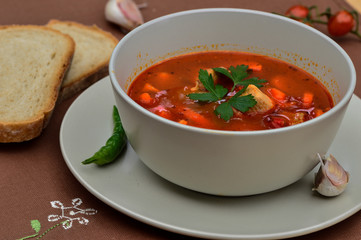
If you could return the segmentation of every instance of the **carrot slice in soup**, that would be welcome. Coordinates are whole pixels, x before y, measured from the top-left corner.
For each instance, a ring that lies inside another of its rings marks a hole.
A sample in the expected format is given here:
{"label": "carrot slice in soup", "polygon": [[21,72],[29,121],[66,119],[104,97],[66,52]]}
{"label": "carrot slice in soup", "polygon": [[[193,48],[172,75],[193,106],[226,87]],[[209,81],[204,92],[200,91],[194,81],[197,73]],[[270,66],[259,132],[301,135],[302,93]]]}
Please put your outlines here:
{"label": "carrot slice in soup", "polygon": [[249,69],[256,72],[260,72],[262,69],[262,65],[259,63],[253,62],[255,63],[249,62],[251,63],[245,64],[248,65],[248,69]]}
{"label": "carrot slice in soup", "polygon": [[202,115],[188,108],[184,108],[182,112],[185,118],[195,123],[196,123],[201,127],[208,128],[212,128],[213,126],[213,125],[210,120],[209,120]]}
{"label": "carrot slice in soup", "polygon": [[156,113],[156,114],[164,118],[171,120],[172,118],[172,114],[167,110],[163,110]]}
{"label": "carrot slice in soup", "polygon": [[171,74],[166,72],[159,72],[157,75],[157,79],[159,79],[161,81],[169,81],[167,80],[171,79]]}
{"label": "carrot slice in soup", "polygon": [[148,83],[146,83],[143,88],[142,91],[147,92],[159,92],[159,90],[152,85]]}
{"label": "carrot slice in soup", "polygon": [[313,101],[313,94],[309,92],[305,92],[303,96],[303,97],[302,101],[304,106],[306,107],[310,107],[312,105]]}
{"label": "carrot slice in soup", "polygon": [[279,101],[284,101],[286,100],[286,96],[287,96],[285,93],[280,90],[276,88],[271,88],[270,87],[269,92],[272,96],[274,98]]}
{"label": "carrot slice in soup", "polygon": [[183,119],[177,122],[185,125],[186,125],[189,123],[185,120]]}
{"label": "carrot slice in soup", "polygon": [[314,110],[315,116],[316,117],[317,117],[323,114],[324,112],[320,109],[316,109]]}
{"label": "carrot slice in soup", "polygon": [[139,100],[142,104],[149,105],[153,104],[155,100],[153,100],[155,99],[151,97],[149,93],[146,92],[141,94],[140,93]]}

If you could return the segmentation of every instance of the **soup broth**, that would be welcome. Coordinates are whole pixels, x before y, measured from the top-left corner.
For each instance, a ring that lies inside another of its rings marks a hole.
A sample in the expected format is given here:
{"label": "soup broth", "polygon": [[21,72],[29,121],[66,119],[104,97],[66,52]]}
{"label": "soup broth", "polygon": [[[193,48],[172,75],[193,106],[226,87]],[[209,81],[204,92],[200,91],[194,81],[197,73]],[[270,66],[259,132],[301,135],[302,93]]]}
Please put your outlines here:
{"label": "soup broth", "polygon": [[[250,53],[230,51],[212,51],[186,54],[167,59],[156,64],[143,71],[132,83],[128,91],[128,95],[144,108],[160,116],[180,123],[202,128],[237,131],[260,130],[284,127],[301,123],[319,116],[333,107],[333,101],[331,95],[318,79],[305,71],[289,63],[271,57]],[[251,95],[257,103],[245,111],[241,111],[231,105],[231,115],[229,119],[222,118],[218,110],[219,105],[230,100],[238,91],[245,91],[242,96]],[[223,98],[212,101],[201,101],[190,97],[195,93],[206,93],[210,92],[200,79],[200,69],[210,74],[215,85],[219,85],[226,89],[227,93]],[[247,76],[242,81],[255,78],[264,80],[260,86],[256,84],[245,85],[235,84],[229,77],[214,70],[214,68],[222,68],[232,74],[232,70],[241,66],[246,69]]]}

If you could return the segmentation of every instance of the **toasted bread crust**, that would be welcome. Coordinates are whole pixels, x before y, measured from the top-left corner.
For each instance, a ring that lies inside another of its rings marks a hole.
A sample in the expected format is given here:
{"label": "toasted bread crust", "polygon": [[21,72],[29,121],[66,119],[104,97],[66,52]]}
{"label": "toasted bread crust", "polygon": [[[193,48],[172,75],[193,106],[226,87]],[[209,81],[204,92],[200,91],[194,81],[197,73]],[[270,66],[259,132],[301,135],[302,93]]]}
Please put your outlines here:
{"label": "toasted bread crust", "polygon": [[90,73],[84,74],[84,76],[83,77],[78,79],[70,84],[64,85],[61,88],[59,96],[59,102],[61,102],[73,96],[92,85],[92,84],[109,75],[108,68],[108,64],[107,64],[100,69],[97,69],[94,73]]}
{"label": "toasted bread crust", "polygon": [[[60,92],[59,101],[65,100],[88,87],[97,81],[108,75],[108,65],[112,51],[118,42],[118,39],[108,32],[102,30],[95,25],[91,26],[84,25],[76,22],[68,21],[61,21],[53,19],[48,22],[47,26],[58,30],[70,35],[75,40],[76,46],[74,57],[75,61],[73,61],[70,71],[73,71],[72,68],[77,68],[82,63],[84,63],[84,59],[87,54],[82,47],[83,42],[79,40],[77,34],[91,34],[102,40],[101,42],[97,42],[97,46],[89,42],[93,40],[90,37],[88,44],[92,44],[94,48],[100,48],[106,44],[110,46],[98,55],[103,55],[102,59],[95,60],[87,65],[82,67],[81,74],[74,74],[71,72],[67,75],[62,85]],[[90,52],[90,49],[86,50]]]}
{"label": "toasted bread crust", "polygon": [[[70,65],[75,49],[75,44],[72,38],[55,30],[44,26],[26,25],[12,25],[8,26],[0,26],[0,47],[1,49],[1,44],[7,36],[4,35],[17,32],[19,35],[29,33],[32,37],[38,34],[45,37],[48,36],[57,39],[57,43],[65,45],[61,51],[58,49],[55,55],[59,55],[56,58],[56,63],[57,67],[51,70],[52,73],[49,73],[49,77],[43,77],[46,82],[47,89],[40,89],[37,91],[46,91],[48,97],[41,102],[42,108],[26,117],[19,119],[12,119],[10,120],[0,114],[0,142],[4,143],[11,142],[20,142],[32,139],[40,135],[42,131],[47,125],[50,119],[56,103],[61,85],[65,74]],[[22,60],[28,58],[35,59],[34,56],[28,56],[30,51],[25,51],[30,46],[24,46],[25,50],[21,48],[21,41],[31,40],[29,39],[22,39],[17,41],[17,45],[6,46],[6,48],[13,48],[12,52],[19,52],[19,54],[23,59],[19,59],[20,64],[30,64],[27,60]],[[5,61],[1,63],[5,71],[8,67],[10,70],[12,66],[7,66]],[[6,78],[6,73],[3,72],[1,81],[9,81]],[[16,33],[14,36],[14,41],[16,41],[18,37]],[[49,50],[53,46],[46,46]],[[45,49],[36,49],[36,51],[41,51]],[[5,110],[8,111],[12,111],[12,108]],[[21,111],[26,111],[29,109],[22,109]],[[13,102],[8,104],[12,107]],[[20,70],[18,74],[23,74]],[[3,34],[5,38],[1,37]],[[0,87],[0,94],[2,90]],[[22,66],[25,68],[28,66]]]}

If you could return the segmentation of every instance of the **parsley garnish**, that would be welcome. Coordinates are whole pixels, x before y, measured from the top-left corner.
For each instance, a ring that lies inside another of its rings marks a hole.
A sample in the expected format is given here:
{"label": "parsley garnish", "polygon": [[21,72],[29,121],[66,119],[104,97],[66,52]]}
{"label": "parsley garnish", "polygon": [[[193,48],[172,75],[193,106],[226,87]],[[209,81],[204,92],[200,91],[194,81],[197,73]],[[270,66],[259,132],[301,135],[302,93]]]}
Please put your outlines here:
{"label": "parsley garnish", "polygon": [[258,87],[264,86],[260,83],[264,83],[267,81],[263,79],[259,79],[255,77],[247,79],[243,79],[247,77],[248,77],[248,65],[237,65],[236,67],[232,66],[229,68],[229,72],[227,69],[223,68],[213,68],[213,70],[226,76],[232,80],[234,84],[233,87],[231,91],[233,91],[237,84],[238,85],[247,86],[250,84],[252,84]]}
{"label": "parsley garnish", "polygon": [[201,69],[199,72],[199,79],[203,85],[208,91],[209,92],[199,93],[192,93],[187,96],[194,100],[205,101],[216,102],[214,101],[221,100],[228,92],[228,90],[222,86],[218,84],[214,86],[214,83],[212,75],[207,72],[206,70]]}
{"label": "parsley garnish", "polygon": [[231,66],[228,70],[224,68],[213,68],[213,70],[224,75],[229,78],[233,81],[233,86],[231,90],[232,92],[237,85],[245,86],[233,96],[226,101],[225,97],[229,91],[220,84],[214,84],[213,78],[212,74],[208,74],[206,70],[201,69],[199,72],[199,79],[208,92],[194,93],[188,94],[188,97],[193,100],[196,100],[206,102],[215,102],[220,100],[224,101],[219,105],[215,108],[215,114],[220,116],[223,120],[228,121],[233,115],[233,111],[232,107],[242,112],[245,112],[258,103],[251,94],[243,96],[241,96],[246,90],[249,84],[252,84],[258,87],[264,86],[260,83],[265,83],[266,81],[255,77],[247,79],[245,79],[248,75],[248,65],[238,65],[235,67]]}
{"label": "parsley garnish", "polygon": [[243,96],[239,96],[244,93],[247,87],[247,86],[238,92],[227,101],[220,104],[220,105],[216,107],[215,112],[218,115],[224,120],[227,121],[233,116],[233,111],[232,107],[242,112],[246,112],[247,111],[252,107],[257,104],[257,102],[251,94],[250,94]]}

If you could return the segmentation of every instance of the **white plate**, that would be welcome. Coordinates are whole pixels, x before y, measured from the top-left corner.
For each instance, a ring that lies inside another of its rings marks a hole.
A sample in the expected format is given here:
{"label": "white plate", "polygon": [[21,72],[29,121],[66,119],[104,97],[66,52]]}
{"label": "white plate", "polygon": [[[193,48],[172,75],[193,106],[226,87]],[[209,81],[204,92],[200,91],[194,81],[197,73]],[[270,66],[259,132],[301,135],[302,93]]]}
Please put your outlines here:
{"label": "white plate", "polygon": [[179,187],[159,177],[146,167],[138,158],[132,149],[128,144],[126,151],[112,164],[100,168],[94,164],[85,166],[80,163],[100,148],[111,134],[113,126],[112,119],[112,108],[115,102],[109,78],[107,77],[89,88],[75,100],[64,117],[60,131],[60,143],[63,156],[70,170],[83,186],[99,199],[119,211],[129,216],[159,228],[178,233],[191,236],[216,239],[269,239],[294,237],[320,230],[344,220],[361,209],[361,165],[359,161],[361,154],[361,101],[357,96],[353,97],[341,128],[329,152],[333,154],[351,175],[350,182],[345,192],[340,196],[333,198],[324,198],[311,191],[314,172],[311,173],[296,183],[280,190],[265,194],[247,197],[220,197],[202,194]]}

